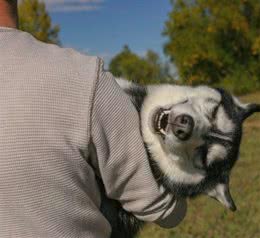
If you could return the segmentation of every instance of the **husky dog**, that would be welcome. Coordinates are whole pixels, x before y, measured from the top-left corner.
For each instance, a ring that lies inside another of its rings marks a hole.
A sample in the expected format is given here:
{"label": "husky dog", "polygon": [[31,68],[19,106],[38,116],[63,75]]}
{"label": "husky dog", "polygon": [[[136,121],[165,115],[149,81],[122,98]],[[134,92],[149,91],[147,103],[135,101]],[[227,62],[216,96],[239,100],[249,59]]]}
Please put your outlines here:
{"label": "husky dog", "polygon": [[[239,150],[242,133],[242,125],[245,119],[255,112],[260,112],[260,105],[254,104],[242,104],[238,99],[222,89],[215,89],[205,86],[194,87],[170,85],[158,85],[140,86],[121,79],[116,80],[123,90],[128,94],[139,113],[141,125],[141,131],[154,174],[160,184],[161,183],[178,198],[194,197],[202,194],[206,194],[214,198],[231,210],[235,211],[236,207],[229,191],[229,178],[231,170],[239,156]],[[107,198],[103,190],[101,210],[112,226],[112,233],[111,238],[133,238],[141,227],[143,223],[135,218],[133,215],[123,210],[119,203]]]}

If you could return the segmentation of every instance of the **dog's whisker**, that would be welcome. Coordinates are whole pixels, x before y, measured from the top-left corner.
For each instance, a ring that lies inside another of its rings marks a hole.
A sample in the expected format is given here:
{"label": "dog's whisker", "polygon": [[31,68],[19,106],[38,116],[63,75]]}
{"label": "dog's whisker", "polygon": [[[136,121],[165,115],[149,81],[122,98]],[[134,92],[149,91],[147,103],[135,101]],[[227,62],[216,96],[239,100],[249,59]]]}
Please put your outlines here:
{"label": "dog's whisker", "polygon": [[186,127],[176,123],[167,123],[171,125],[178,126],[180,128],[184,128]]}

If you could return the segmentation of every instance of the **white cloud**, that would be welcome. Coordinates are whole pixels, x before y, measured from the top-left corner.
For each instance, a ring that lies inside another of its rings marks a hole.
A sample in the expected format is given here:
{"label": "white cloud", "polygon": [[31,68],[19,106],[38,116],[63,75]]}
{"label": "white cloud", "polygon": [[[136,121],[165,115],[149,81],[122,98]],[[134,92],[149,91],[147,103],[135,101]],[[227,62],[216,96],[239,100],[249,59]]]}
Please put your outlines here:
{"label": "white cloud", "polygon": [[102,4],[105,1],[103,0],[42,0],[40,1],[45,2],[46,6],[50,12],[66,12],[93,11],[100,9]]}

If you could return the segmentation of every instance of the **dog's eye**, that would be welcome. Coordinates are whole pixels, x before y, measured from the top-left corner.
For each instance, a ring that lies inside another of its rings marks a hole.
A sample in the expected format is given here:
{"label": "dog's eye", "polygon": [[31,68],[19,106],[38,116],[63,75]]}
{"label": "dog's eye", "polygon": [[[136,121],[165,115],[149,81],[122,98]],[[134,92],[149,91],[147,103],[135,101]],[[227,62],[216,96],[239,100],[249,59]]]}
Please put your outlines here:
{"label": "dog's eye", "polygon": [[211,121],[214,121],[212,120],[216,119],[217,113],[219,109],[220,105],[221,104],[218,104],[213,107],[212,108],[209,113],[208,115],[208,119]]}

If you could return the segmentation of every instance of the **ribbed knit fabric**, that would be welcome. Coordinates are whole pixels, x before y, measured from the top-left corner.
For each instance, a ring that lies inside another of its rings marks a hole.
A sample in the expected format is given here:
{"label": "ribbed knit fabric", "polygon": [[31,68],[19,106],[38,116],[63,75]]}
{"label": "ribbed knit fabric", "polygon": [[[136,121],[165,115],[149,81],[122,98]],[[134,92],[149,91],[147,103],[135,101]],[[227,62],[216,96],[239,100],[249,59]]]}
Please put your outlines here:
{"label": "ribbed knit fabric", "polygon": [[[103,179],[108,196],[120,201],[126,210],[133,212],[140,219],[165,223],[166,220],[168,225],[176,225],[184,217],[186,205],[182,202],[175,202],[172,197],[156,184],[151,173],[139,130],[138,116],[130,101],[115,82],[111,75],[103,72],[101,61],[96,57],[85,56],[70,49],[63,49],[53,45],[47,45],[36,40],[28,34],[14,29],[0,27],[0,215],[0,238],[108,238],[111,230],[110,226],[99,210],[100,202],[100,195],[92,166],[94,166]],[[88,159],[90,140],[96,147],[98,156],[90,161]]]}

